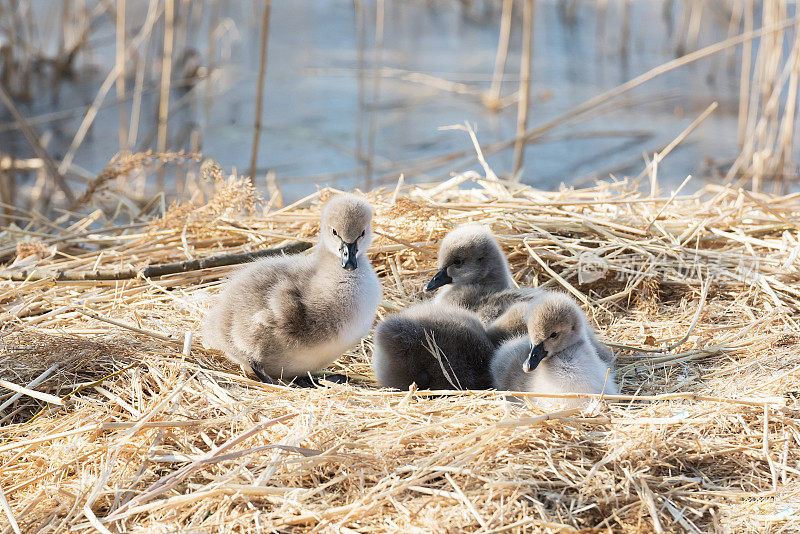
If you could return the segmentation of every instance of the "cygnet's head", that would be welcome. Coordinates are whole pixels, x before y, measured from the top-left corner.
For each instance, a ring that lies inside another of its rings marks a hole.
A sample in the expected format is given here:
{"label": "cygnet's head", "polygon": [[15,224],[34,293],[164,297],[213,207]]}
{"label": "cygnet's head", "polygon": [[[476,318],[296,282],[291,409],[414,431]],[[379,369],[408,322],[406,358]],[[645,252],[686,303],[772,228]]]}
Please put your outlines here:
{"label": "cygnet's head", "polygon": [[583,333],[584,323],[582,312],[575,302],[567,295],[560,293],[551,293],[533,301],[529,308],[527,316],[527,325],[530,342],[530,352],[522,367],[526,373],[533,371],[544,358],[562,351],[580,341]]}
{"label": "cygnet's head", "polygon": [[466,224],[458,227],[449,233],[442,242],[438,255],[438,271],[425,287],[425,291],[431,291],[447,284],[462,285],[476,284],[499,290],[511,287],[511,276],[507,261],[491,230],[485,226],[474,224]]}
{"label": "cygnet's head", "polygon": [[351,271],[358,267],[357,256],[363,254],[369,246],[372,238],[371,224],[373,215],[373,210],[370,204],[363,198],[353,194],[345,193],[334,196],[322,207],[321,221],[320,242],[324,249],[341,258],[341,264],[344,269]]}

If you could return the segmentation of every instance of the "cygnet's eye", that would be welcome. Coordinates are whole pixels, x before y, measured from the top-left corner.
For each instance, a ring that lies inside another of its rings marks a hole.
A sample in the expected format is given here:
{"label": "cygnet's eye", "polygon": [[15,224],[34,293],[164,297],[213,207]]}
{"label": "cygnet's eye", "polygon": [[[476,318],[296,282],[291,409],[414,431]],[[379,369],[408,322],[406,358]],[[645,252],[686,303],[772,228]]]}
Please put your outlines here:
{"label": "cygnet's eye", "polygon": [[338,237],[338,234],[336,230],[332,228],[332,233],[333,235]]}
{"label": "cygnet's eye", "polygon": [[456,266],[459,266],[463,264],[462,259],[458,258],[457,258],[453,260],[452,264]]}
{"label": "cygnet's eye", "polygon": [[559,335],[558,332],[552,332],[549,337],[553,339],[556,339],[558,336]]}
{"label": "cygnet's eye", "polygon": [[360,237],[364,237],[365,235],[365,230],[362,230]]}

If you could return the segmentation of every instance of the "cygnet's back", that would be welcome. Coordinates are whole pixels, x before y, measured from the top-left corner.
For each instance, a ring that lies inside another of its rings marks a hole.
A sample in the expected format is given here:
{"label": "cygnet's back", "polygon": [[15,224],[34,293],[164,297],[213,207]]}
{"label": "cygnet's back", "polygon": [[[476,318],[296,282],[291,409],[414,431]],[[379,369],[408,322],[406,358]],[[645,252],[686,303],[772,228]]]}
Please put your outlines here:
{"label": "cygnet's back", "polygon": [[[523,391],[550,394],[581,393],[598,393],[614,394],[618,392],[612,367],[600,357],[588,334],[588,325],[582,311],[569,296],[558,293],[551,293],[531,303],[526,317],[527,335],[517,337],[504,342],[495,353],[491,366],[494,385],[498,390]],[[543,398],[534,398],[542,405],[558,404],[575,407],[583,407],[589,402],[585,399]]]}
{"label": "cygnet's back", "polygon": [[377,326],[374,333],[373,369],[380,385],[406,390],[414,382],[420,389],[486,389],[492,386],[489,368],[493,347],[486,336],[483,326],[475,314],[463,309],[439,303],[429,302],[413,306],[405,311],[388,317]]}
{"label": "cygnet's back", "polygon": [[266,258],[252,263],[234,275],[226,285],[206,317],[203,330],[204,342],[207,346],[221,350],[233,361],[251,368],[263,381],[272,378],[290,378],[323,368],[355,344],[370,331],[382,293],[379,281],[365,253],[371,238],[372,209],[364,199],[354,195],[344,194],[333,197],[323,208],[319,241],[311,254]]}

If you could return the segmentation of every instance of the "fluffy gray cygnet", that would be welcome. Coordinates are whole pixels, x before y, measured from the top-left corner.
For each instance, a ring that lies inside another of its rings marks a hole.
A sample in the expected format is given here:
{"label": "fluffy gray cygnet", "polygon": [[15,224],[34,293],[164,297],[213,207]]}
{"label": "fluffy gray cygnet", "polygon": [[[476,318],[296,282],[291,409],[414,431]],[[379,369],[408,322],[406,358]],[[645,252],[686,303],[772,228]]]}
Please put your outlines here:
{"label": "fluffy gray cygnet", "polygon": [[[518,302],[509,306],[503,314],[487,326],[487,334],[497,347],[505,341],[528,333],[528,316],[533,302],[546,298],[551,295],[561,295],[563,294],[541,289],[538,294],[530,300]],[[613,351],[598,339],[593,329],[589,327],[587,322],[585,330],[585,334],[600,358],[609,365],[613,365],[615,358]],[[578,310],[583,318],[586,323],[585,316]]]}
{"label": "fluffy gray cygnet", "polygon": [[325,367],[369,333],[382,295],[382,287],[365,253],[372,238],[371,226],[373,211],[367,200],[352,194],[339,194],[330,199],[322,209],[320,234],[317,243],[310,254],[266,258],[253,262],[232,276],[216,299],[203,324],[203,339],[206,346],[222,350],[230,360],[250,369],[263,381],[278,378],[290,379]]}
{"label": "fluffy gray cygnet", "polygon": [[374,334],[373,370],[380,384],[385,387],[407,389],[414,382],[420,389],[487,389],[491,387],[489,367],[494,348],[487,337],[483,326],[476,314],[461,308],[434,302],[425,302],[388,317],[377,325]]}
{"label": "fluffy gray cygnet", "polygon": [[[510,391],[521,391],[550,394],[578,393],[607,394],[617,394],[618,390],[611,364],[600,357],[591,339],[591,330],[583,313],[574,301],[566,295],[553,292],[531,302],[526,315],[527,334],[505,341],[495,352],[491,365],[494,387],[499,390]],[[562,404],[571,407],[585,407],[588,403],[587,399],[532,398],[540,405]]]}
{"label": "fluffy gray cygnet", "polygon": [[[508,339],[524,334],[527,329],[524,318],[529,302],[549,292],[536,288],[515,288],[512,279],[508,262],[491,230],[485,226],[474,224],[465,224],[454,229],[443,239],[438,255],[439,270],[425,287],[425,291],[438,290],[435,301],[468,309],[477,313],[486,327],[490,339],[496,346]],[[589,336],[604,361],[612,362],[614,358],[612,350],[597,340],[593,333]]]}
{"label": "fluffy gray cygnet", "polygon": [[509,265],[493,233],[485,226],[474,224],[466,224],[453,229],[443,240],[438,253],[438,271],[425,287],[425,291],[438,290],[435,301],[468,309],[477,313],[483,322],[487,324],[497,318],[513,303],[533,298],[538,294],[538,290],[530,288],[515,289],[513,283]]}

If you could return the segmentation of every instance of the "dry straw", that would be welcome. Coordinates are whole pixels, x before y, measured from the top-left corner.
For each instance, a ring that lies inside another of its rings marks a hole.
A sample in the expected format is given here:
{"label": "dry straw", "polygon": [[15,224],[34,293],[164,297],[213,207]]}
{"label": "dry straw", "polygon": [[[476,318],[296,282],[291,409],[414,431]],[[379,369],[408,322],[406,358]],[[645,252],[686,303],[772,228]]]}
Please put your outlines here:
{"label": "dry straw", "polygon": [[[93,272],[118,270],[140,273],[146,267],[314,241],[321,202],[332,193],[326,189],[284,208],[267,210],[246,181],[216,177],[217,195],[205,204],[177,205],[149,225],[74,231],[48,242],[49,226],[34,218],[24,230],[5,231],[1,247],[11,258],[0,283],[0,379],[12,388],[0,388],[0,530],[52,532],[122,531],[539,532],[547,531],[686,532],[724,531],[785,532],[798,530],[800,443],[795,392],[800,389],[798,255],[799,194],[777,196],[710,185],[691,195],[644,195],[626,181],[603,183],[589,189],[542,192],[486,174],[479,187],[405,186],[367,193],[376,210],[377,237],[370,254],[386,289],[381,317],[422,298],[420,289],[433,270],[437,243],[454,225],[475,220],[488,225],[499,235],[519,285],[539,285],[570,292],[580,300],[604,338],[618,348],[623,395],[600,398],[585,412],[508,407],[502,394],[491,391],[449,393],[381,390],[371,377],[369,339],[331,367],[352,376],[352,383],[313,390],[259,384],[201,345],[195,333],[208,297],[235,266],[221,265],[157,276],[98,281]],[[11,275],[22,271],[73,274],[71,281],[40,275],[13,282]]]}

